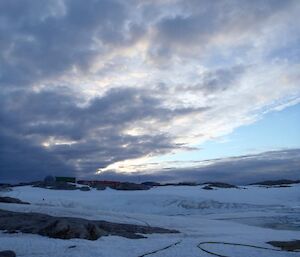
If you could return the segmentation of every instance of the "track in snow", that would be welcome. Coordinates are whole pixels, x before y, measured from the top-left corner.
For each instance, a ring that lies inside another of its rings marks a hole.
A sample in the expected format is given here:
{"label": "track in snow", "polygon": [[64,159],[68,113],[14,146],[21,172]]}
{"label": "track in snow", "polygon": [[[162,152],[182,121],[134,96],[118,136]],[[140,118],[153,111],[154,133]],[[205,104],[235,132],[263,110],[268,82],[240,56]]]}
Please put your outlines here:
{"label": "track in snow", "polygon": [[253,245],[245,244],[236,243],[218,242],[200,242],[197,246],[199,249],[209,254],[220,257],[232,257],[232,256],[217,254],[219,253],[215,253],[208,250],[204,249],[202,245],[207,244],[224,245],[228,245],[241,247],[245,247],[258,249],[270,251],[283,252],[289,252],[293,253],[294,252],[299,252],[297,251],[288,251],[277,249],[270,248],[257,246]]}
{"label": "track in snow", "polygon": [[142,257],[150,255],[157,253],[161,251],[163,251],[179,244],[183,241],[181,240],[178,241],[163,248],[158,249],[154,251],[147,253],[144,254],[137,257]]}

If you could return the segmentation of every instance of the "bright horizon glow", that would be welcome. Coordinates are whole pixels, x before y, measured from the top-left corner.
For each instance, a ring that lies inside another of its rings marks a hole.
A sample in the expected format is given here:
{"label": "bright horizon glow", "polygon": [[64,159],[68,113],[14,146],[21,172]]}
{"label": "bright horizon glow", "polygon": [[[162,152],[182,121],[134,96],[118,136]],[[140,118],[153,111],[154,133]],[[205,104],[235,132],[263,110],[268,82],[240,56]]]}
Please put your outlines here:
{"label": "bright horizon glow", "polygon": [[101,169],[97,174],[111,170],[116,170],[122,172],[145,172],[149,171],[154,172],[169,168],[175,169],[195,167],[208,165],[216,160],[231,157],[257,154],[269,151],[283,150],[300,148],[300,103],[281,110],[274,111],[267,114],[257,121],[252,124],[238,128],[231,133],[223,137],[207,141],[202,144],[196,145],[200,150],[182,151],[156,157],[148,157],[121,162],[110,165],[104,169]]}

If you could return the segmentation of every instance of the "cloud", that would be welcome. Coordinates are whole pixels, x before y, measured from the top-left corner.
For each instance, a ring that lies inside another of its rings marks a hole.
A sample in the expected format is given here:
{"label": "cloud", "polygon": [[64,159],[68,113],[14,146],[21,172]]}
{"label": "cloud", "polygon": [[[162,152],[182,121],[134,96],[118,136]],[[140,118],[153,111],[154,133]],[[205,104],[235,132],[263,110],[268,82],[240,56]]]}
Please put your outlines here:
{"label": "cloud", "polygon": [[[209,1],[178,1],[176,10],[173,14],[164,16],[158,21],[154,29],[154,35],[152,39],[152,46],[149,50],[149,56],[158,62],[165,61],[171,58],[175,57],[191,59],[198,58],[209,55],[213,51],[221,49],[225,52],[228,47],[239,47],[244,46],[249,52],[258,37],[263,33],[265,29],[268,29],[269,23],[274,17],[283,16],[288,12],[293,5],[298,5],[293,1],[267,1],[263,2],[257,1],[223,1],[222,3]],[[174,7],[173,1],[170,5]]]}
{"label": "cloud", "polygon": [[[162,107],[159,100],[147,95],[147,91],[142,91],[131,88],[110,90],[102,97],[97,97],[80,107],[70,93],[53,91],[31,92],[17,91],[9,97],[2,97],[1,120],[0,131],[8,135],[5,141],[0,143],[3,151],[12,148],[16,141],[18,142],[16,158],[21,160],[10,163],[9,170],[14,170],[14,174],[23,173],[19,168],[25,157],[20,159],[22,152],[29,163],[28,176],[36,177],[30,170],[38,170],[45,157],[40,158],[39,162],[30,162],[37,159],[36,154],[39,151],[48,157],[57,158],[78,173],[95,173],[97,169],[105,167],[115,162],[140,157],[151,154],[160,154],[168,152],[173,149],[188,148],[174,143],[172,137],[166,132],[161,132],[150,134],[143,134],[131,135],[125,131],[135,122],[153,123],[163,120],[167,122],[175,118],[189,113],[200,112],[206,110],[187,108],[174,110]],[[50,171],[57,172],[63,169],[46,165]],[[27,162],[23,162],[22,167],[26,168]],[[7,158],[6,151],[2,158]],[[27,150],[32,147],[32,151]],[[23,143],[22,138],[26,139]]]}
{"label": "cloud", "polygon": [[172,168],[163,170],[149,171],[137,173],[120,173],[112,170],[100,173],[97,179],[111,179],[127,181],[148,181],[171,182],[180,182],[184,181],[189,182],[201,182],[216,181],[240,184],[246,184],[265,180],[280,179],[299,179],[300,155],[300,149],[292,149],[290,150],[284,150],[260,153],[261,154],[234,157],[215,160],[203,161],[204,162],[199,161],[198,165],[190,168]]}
{"label": "cloud", "polygon": [[[27,0],[21,2],[7,1],[0,2],[0,108],[0,131],[5,139],[1,146],[6,157],[5,149],[12,149],[17,141],[21,151],[14,156],[24,163],[21,173],[35,178],[38,167],[41,163],[36,161],[35,153],[40,151],[42,163],[55,162],[58,171],[64,170],[78,174],[92,174],[98,169],[116,167],[132,160],[139,162],[151,157],[184,150],[188,151],[208,139],[221,137],[231,132],[237,127],[253,123],[267,113],[300,102],[299,74],[300,64],[296,56],[299,51],[300,27],[295,21],[300,10],[299,1],[226,1],[222,2],[202,1],[142,1],[94,0],[86,2],[74,0],[39,1]],[[11,162],[8,166],[12,176],[17,177],[19,166]],[[21,159],[23,150],[28,160]]]}
{"label": "cloud", "polygon": [[179,85],[177,88],[178,91],[187,92],[189,91],[195,93],[199,92],[205,95],[209,95],[219,93],[219,91],[224,91],[234,86],[249,68],[242,65],[230,67],[222,68],[210,71],[207,71],[202,74],[199,74],[197,77],[198,82],[196,84],[188,85]]}
{"label": "cloud", "polygon": [[58,76],[76,69],[86,71],[93,61],[98,55],[103,56],[109,53],[113,48],[117,48],[132,42],[139,37],[140,31],[137,25],[128,22],[129,15],[124,4],[118,1],[90,1],[86,3],[79,1],[62,1],[40,2],[29,0],[20,2],[2,1],[0,5],[0,13],[2,24],[0,28],[0,33],[5,36],[1,44],[1,74],[0,81],[2,85],[13,86],[23,86],[50,78],[54,76]]}
{"label": "cloud", "polygon": [[30,140],[24,140],[24,138],[16,137],[5,134],[2,131],[0,138],[1,142],[0,155],[0,180],[2,183],[9,182],[13,182],[13,183],[22,181],[24,182],[28,181],[39,180],[48,175],[66,175],[68,176],[76,174],[74,167],[68,165],[58,157],[50,153],[45,149],[33,144]]}

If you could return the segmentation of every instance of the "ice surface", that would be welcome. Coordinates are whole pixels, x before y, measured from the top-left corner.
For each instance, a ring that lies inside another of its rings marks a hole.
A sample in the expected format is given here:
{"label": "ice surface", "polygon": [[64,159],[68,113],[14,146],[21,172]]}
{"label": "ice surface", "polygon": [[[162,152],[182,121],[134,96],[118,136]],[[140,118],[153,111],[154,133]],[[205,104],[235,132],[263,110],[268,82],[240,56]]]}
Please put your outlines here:
{"label": "ice surface", "polygon": [[[266,188],[254,186],[249,186],[244,189],[230,189],[204,190],[199,186],[173,186],[159,187],[144,191],[119,191],[108,189],[102,191],[94,190],[83,192],[78,190],[74,191],[51,190],[31,187],[30,186],[16,187],[11,192],[0,192],[4,196],[15,197],[32,204],[30,205],[8,204],[1,203],[0,208],[5,210],[45,213],[56,216],[68,216],[128,223],[156,226],[180,230],[181,234],[151,235],[144,239],[133,240],[114,236],[102,237],[95,241],[82,240],[76,239],[68,240],[52,239],[40,236],[27,234],[10,234],[0,233],[0,250],[14,250],[18,256],[31,257],[31,256],[82,257],[94,256],[137,257],[149,253],[156,252],[145,256],[187,257],[192,256],[213,256],[200,250],[197,246],[200,242],[211,241],[227,242],[247,244],[273,248],[265,242],[275,240],[291,240],[300,238],[299,224],[300,210],[300,185],[293,185],[292,187],[282,188]],[[270,252],[266,250],[226,245],[206,245],[206,249],[216,253],[234,257],[261,256],[289,257],[300,256],[300,253],[284,252]]]}

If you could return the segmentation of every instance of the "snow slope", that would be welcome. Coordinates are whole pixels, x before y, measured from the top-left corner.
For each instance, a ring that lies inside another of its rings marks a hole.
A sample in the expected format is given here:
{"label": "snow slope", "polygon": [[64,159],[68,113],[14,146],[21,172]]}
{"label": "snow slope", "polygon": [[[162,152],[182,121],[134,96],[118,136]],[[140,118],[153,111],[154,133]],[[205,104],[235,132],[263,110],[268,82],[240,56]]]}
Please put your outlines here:
{"label": "snow slope", "polygon": [[[186,256],[213,256],[200,250],[197,246],[200,242],[209,241],[217,241],[250,244],[271,248],[265,241],[300,239],[300,185],[293,185],[292,187],[282,188],[268,188],[249,186],[244,189],[232,189],[204,190],[199,186],[176,186],[159,187],[146,191],[119,191],[108,189],[102,191],[92,190],[87,192],[79,191],[60,191],[29,187],[15,187],[13,191],[0,194],[13,197],[32,203],[31,205],[8,204],[0,204],[0,208],[15,211],[31,211],[45,213],[57,216],[70,216],[91,219],[103,219],[111,221],[164,227],[179,230],[181,234],[165,235],[152,235],[145,239],[135,240],[112,236],[100,238],[96,241],[80,240],[76,239],[70,240],[51,239],[35,235],[23,234],[10,234],[0,233],[0,250],[10,249],[15,251],[18,256],[76,256],[84,257],[93,256],[137,257],[152,251],[156,252],[148,256]],[[206,249],[221,254],[231,256],[300,256],[300,253],[282,252],[271,252],[267,250],[225,245],[203,245]],[[75,244],[76,248],[67,248]]]}

